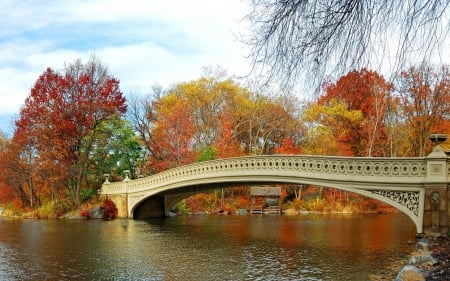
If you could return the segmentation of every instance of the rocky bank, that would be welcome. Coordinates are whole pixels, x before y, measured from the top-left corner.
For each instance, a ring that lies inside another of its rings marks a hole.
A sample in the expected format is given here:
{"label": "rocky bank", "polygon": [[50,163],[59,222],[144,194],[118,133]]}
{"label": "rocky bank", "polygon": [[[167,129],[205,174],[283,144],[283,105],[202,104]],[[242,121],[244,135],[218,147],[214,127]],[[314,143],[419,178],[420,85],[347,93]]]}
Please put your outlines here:
{"label": "rocky bank", "polygon": [[394,281],[450,281],[450,237],[433,237],[431,238],[426,238],[420,239],[417,243],[417,248],[406,265],[401,270]]}

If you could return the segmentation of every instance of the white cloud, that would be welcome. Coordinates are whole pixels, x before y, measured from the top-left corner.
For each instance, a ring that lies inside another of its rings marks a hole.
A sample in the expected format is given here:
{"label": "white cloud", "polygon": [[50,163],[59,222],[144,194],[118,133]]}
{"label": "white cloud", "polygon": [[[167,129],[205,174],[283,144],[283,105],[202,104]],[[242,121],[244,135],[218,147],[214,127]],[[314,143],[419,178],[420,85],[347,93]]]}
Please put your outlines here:
{"label": "white cloud", "polygon": [[31,88],[40,75],[48,67],[58,70],[62,69],[65,63],[69,63],[79,58],[86,62],[93,53],[105,64],[109,66],[110,73],[121,81],[121,86],[124,93],[138,89],[144,93],[157,83],[167,87],[174,83],[199,78],[202,66],[219,65],[229,70],[229,74],[244,75],[249,69],[246,63],[243,50],[233,34],[241,28],[239,21],[245,14],[247,5],[239,0],[204,1],[198,0],[182,0],[168,1],[146,0],[44,1],[27,1],[1,0],[0,8],[0,115],[17,114]]}

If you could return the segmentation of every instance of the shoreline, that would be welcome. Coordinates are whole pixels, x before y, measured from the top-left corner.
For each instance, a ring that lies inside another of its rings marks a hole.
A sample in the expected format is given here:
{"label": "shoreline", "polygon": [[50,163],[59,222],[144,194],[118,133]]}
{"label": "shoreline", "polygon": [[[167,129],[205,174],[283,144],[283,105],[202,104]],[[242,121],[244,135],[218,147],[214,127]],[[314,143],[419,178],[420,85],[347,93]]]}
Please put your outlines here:
{"label": "shoreline", "polygon": [[[450,237],[438,236],[426,236],[423,238],[416,240],[416,247],[414,252],[412,252],[409,259],[398,272],[394,280],[395,281],[422,281],[420,280],[446,281],[450,280]],[[373,279],[376,280],[387,280],[385,279]]]}

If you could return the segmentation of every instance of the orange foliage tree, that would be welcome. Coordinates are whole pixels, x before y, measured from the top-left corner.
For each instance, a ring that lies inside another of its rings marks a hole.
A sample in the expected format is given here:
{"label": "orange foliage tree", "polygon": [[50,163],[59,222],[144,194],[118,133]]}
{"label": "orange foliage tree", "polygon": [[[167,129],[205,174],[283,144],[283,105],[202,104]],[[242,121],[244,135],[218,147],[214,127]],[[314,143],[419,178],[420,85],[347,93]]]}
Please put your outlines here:
{"label": "orange foliage tree", "polygon": [[150,135],[152,139],[148,149],[152,154],[148,163],[152,172],[157,172],[195,161],[197,155],[204,155],[205,149],[214,150],[214,156],[219,158],[246,155],[281,153],[300,153],[300,145],[301,127],[297,115],[295,101],[286,97],[272,98],[260,95],[253,95],[230,79],[221,80],[215,77],[203,77],[197,80],[179,84],[162,96],[152,102],[151,119],[147,120],[152,122]]}
{"label": "orange foliage tree", "polygon": [[450,74],[448,65],[444,65],[439,68],[435,68],[424,63],[418,67],[412,67],[405,71],[401,72],[397,80],[397,87],[400,100],[401,115],[406,122],[405,127],[409,128],[407,136],[409,147],[405,148],[404,155],[411,156],[423,156],[431,150],[431,143],[427,141],[430,134],[435,133],[450,133]]}
{"label": "orange foliage tree", "polygon": [[349,110],[360,110],[363,116],[362,122],[349,124],[342,123],[341,126],[352,126],[347,128],[347,136],[341,140],[349,144],[354,156],[384,156],[385,152],[385,148],[388,142],[388,138],[385,121],[389,103],[390,96],[393,86],[384,79],[381,75],[374,71],[370,71],[364,68],[358,71],[352,71],[342,77],[335,83],[325,83],[324,88],[326,93],[317,100],[320,105],[328,104],[334,100],[343,101]]}
{"label": "orange foliage tree", "polygon": [[159,172],[182,165],[188,164],[194,162],[196,154],[192,146],[192,137],[194,132],[192,124],[192,119],[186,99],[169,96],[160,101],[158,108],[158,120],[152,134],[152,144],[153,158],[151,158],[150,166],[153,172]]}

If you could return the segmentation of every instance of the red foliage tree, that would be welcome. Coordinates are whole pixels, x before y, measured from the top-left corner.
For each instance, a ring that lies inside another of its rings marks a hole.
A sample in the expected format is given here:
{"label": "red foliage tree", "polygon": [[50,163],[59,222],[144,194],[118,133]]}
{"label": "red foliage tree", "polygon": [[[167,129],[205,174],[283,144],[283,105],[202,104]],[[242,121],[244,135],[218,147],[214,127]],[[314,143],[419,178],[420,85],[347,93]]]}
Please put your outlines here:
{"label": "red foliage tree", "polygon": [[58,73],[49,68],[39,77],[26,100],[16,124],[16,130],[12,142],[23,143],[22,148],[29,147],[32,152],[34,171],[42,176],[46,175],[57,178],[60,183],[64,183],[67,189],[71,194],[75,204],[79,205],[79,193],[85,177],[91,151],[97,136],[96,128],[103,122],[116,118],[126,111],[125,99],[119,88],[119,81],[108,74],[106,69],[96,59],[91,59],[85,66],[79,60],[67,67],[64,74]]}
{"label": "red foliage tree", "polygon": [[239,143],[234,130],[234,125],[231,119],[231,116],[225,112],[220,116],[220,136],[218,140],[214,146],[217,152],[218,158],[222,158],[242,156],[245,154],[240,147]]}
{"label": "red foliage tree", "polygon": [[302,150],[300,146],[295,144],[293,139],[291,138],[286,138],[288,139],[284,139],[281,145],[281,146],[275,148],[275,153],[280,154],[301,154]]}
{"label": "red foliage tree", "polygon": [[334,99],[343,101],[347,106],[348,110],[361,110],[364,118],[364,122],[355,126],[355,124],[347,124],[351,127],[348,131],[349,135],[339,141],[350,143],[354,156],[383,156],[388,137],[385,128],[385,119],[389,102],[389,94],[393,87],[381,75],[374,71],[370,71],[364,68],[359,71],[352,71],[342,77],[334,84],[327,84],[324,86],[325,90],[325,94],[319,98],[318,103],[322,105],[329,103]]}

